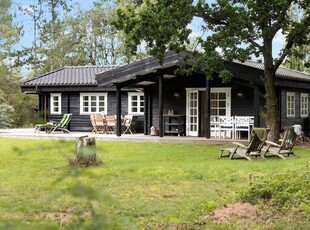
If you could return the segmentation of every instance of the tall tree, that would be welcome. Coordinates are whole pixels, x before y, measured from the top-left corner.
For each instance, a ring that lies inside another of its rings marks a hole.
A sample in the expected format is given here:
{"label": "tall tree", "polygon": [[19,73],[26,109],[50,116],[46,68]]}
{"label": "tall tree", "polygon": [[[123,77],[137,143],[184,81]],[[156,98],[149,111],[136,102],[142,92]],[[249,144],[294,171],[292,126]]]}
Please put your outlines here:
{"label": "tall tree", "polygon": [[13,93],[11,86],[13,80],[10,74],[10,68],[9,68],[12,64],[11,56],[12,46],[18,41],[19,37],[19,28],[13,24],[13,17],[9,10],[11,6],[11,0],[2,0],[0,3],[0,83],[1,81],[0,90],[0,127],[7,127],[11,122],[10,116],[13,111],[12,103],[7,100],[10,99],[10,93]]}
{"label": "tall tree", "polygon": [[[310,43],[306,44],[304,44],[299,46],[293,45],[293,46],[283,64],[285,67],[303,72],[307,72],[310,73]],[[290,12],[290,16],[294,21],[298,21],[300,16],[298,8],[296,6],[292,6]],[[310,34],[308,34],[308,40],[310,40]]]}
{"label": "tall tree", "polygon": [[[264,64],[264,80],[266,104],[266,124],[271,130],[269,139],[274,140],[278,138],[279,131],[278,104],[275,87],[275,72],[287,56],[294,45],[298,46],[309,43],[309,39],[306,35],[310,32],[310,0],[219,0],[210,4],[204,0],[180,0],[176,1],[158,0],[151,0],[139,1],[131,0],[132,4],[127,4],[117,10],[118,17],[116,22],[117,28],[122,29],[126,35],[126,46],[135,53],[138,45],[143,41],[150,50],[150,54],[154,55],[161,59],[167,49],[178,51],[183,50],[189,42],[189,36],[191,31],[187,26],[196,17],[203,19],[202,29],[212,31],[211,35],[200,39],[200,46],[204,51],[199,61],[206,63],[204,70],[209,78],[215,70],[219,72],[224,81],[229,80],[230,76],[229,72],[225,70],[222,64],[224,60],[229,61],[236,59],[243,61],[250,59],[252,55],[263,58]],[[273,41],[277,33],[282,32],[286,37],[287,42],[283,48],[278,58],[273,57]],[[297,5],[301,16],[297,21],[292,19],[289,14],[291,5]]]}

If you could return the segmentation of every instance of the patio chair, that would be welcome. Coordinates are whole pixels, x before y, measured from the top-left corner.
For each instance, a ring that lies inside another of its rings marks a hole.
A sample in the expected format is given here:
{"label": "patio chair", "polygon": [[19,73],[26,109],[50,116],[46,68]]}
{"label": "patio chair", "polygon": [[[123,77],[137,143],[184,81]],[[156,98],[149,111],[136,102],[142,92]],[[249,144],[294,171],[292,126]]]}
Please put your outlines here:
{"label": "patio chair", "polygon": [[211,136],[214,136],[215,138],[219,137],[219,139],[221,134],[220,132],[220,128],[219,121],[217,116],[211,116],[210,121],[210,126]]}
{"label": "patio chair", "polygon": [[[250,142],[247,146],[237,142],[233,142],[233,144],[237,146],[233,148],[229,148],[221,149],[220,157],[223,157],[228,156],[231,161],[235,155],[236,154],[248,160],[251,160],[251,157],[256,156],[254,157],[259,157],[265,160],[265,158],[261,153],[261,151],[266,141],[270,129],[260,128],[253,128],[251,134]],[[224,151],[228,151],[228,155],[223,155]]]}
{"label": "patio chair", "polygon": [[228,116],[220,116],[218,117],[219,121],[219,129],[220,139],[222,135],[222,133],[224,134],[223,136],[224,140],[226,137],[234,139],[234,117]]}
{"label": "patio chair", "polygon": [[68,125],[71,119],[72,115],[71,113],[66,113],[68,114],[64,114],[64,115],[60,121],[59,123],[55,123],[51,128],[47,130],[47,133],[53,133],[55,131],[61,131],[65,133],[70,133],[70,132],[67,128]]}
{"label": "patio chair", "polygon": [[248,140],[250,139],[250,116],[235,116],[235,122],[234,135],[235,139],[240,139],[241,137],[241,132],[247,132]]}
{"label": "patio chair", "polygon": [[124,120],[123,126],[125,127],[125,131],[122,133],[124,134],[128,133],[133,134],[133,132],[136,132],[135,128],[137,120],[138,117],[133,115],[125,115]]}
{"label": "patio chair", "polygon": [[97,114],[95,115],[90,115],[90,118],[93,128],[92,132],[99,133],[104,133],[106,130],[106,124],[105,117],[103,115]]}
{"label": "patio chair", "polygon": [[106,132],[110,134],[115,134],[116,130],[116,120],[114,115],[107,115],[106,118]]}
{"label": "patio chair", "polygon": [[279,139],[279,143],[275,143],[271,141],[266,141],[267,145],[267,146],[263,148],[264,153],[265,151],[264,156],[265,156],[269,153],[275,156],[279,157],[283,159],[288,159],[284,156],[286,153],[288,158],[291,154],[292,155],[297,158],[298,157],[292,150],[295,144],[294,143],[296,139],[297,135],[294,130],[294,126],[288,126],[290,127],[285,127],[284,130],[285,130],[283,139]]}
{"label": "patio chair", "polygon": [[92,132],[98,133],[98,132],[95,121],[95,115],[91,114],[90,116],[90,120],[93,128]]}
{"label": "patio chair", "polygon": [[51,121],[49,122],[48,122],[45,124],[37,124],[35,127],[34,133],[35,131],[35,133],[39,133],[41,131],[46,131],[52,128],[53,126],[53,122]]}

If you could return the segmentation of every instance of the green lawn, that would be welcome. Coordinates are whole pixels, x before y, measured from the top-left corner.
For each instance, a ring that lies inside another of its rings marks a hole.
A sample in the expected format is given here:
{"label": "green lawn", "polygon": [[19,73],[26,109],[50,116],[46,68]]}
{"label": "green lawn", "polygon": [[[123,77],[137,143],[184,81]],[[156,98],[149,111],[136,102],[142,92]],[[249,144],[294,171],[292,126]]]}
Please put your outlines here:
{"label": "green lawn", "polygon": [[[266,177],[286,169],[294,169],[309,168],[310,156],[310,148],[295,147],[295,151],[301,158],[289,160],[283,160],[275,158],[269,158],[265,161],[257,160],[250,162],[244,159],[231,161],[226,158],[219,159],[219,149],[224,146],[197,144],[156,143],[138,143],[97,141],[97,156],[103,161],[102,165],[97,167],[74,169],[68,165],[68,158],[73,157],[75,141],[31,140],[0,138],[1,149],[0,154],[0,229],[62,229],[66,228],[75,229],[205,229],[229,229],[244,228],[237,222],[232,222],[220,225],[208,218],[216,208],[225,207],[227,204],[237,202],[240,196],[240,192],[249,187],[249,174],[253,177]],[[291,229],[303,227],[310,228],[308,220],[294,215],[282,215],[279,211],[277,220],[268,219],[264,222],[252,222],[251,227],[255,229]]]}

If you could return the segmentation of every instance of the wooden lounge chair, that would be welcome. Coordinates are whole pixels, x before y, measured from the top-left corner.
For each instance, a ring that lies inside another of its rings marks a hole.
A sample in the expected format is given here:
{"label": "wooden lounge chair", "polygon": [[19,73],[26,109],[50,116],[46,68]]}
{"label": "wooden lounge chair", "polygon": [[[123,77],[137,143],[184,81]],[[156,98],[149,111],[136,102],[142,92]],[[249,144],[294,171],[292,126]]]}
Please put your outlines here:
{"label": "wooden lounge chair", "polygon": [[35,133],[39,133],[41,131],[46,131],[50,130],[53,126],[53,122],[49,122],[45,124],[37,124],[35,127],[34,133],[35,131]]}
{"label": "wooden lounge chair", "polygon": [[[229,148],[221,149],[220,157],[223,157],[228,156],[231,161],[235,155],[236,154],[248,160],[251,160],[251,157],[256,156],[254,157],[259,157],[265,160],[265,158],[261,153],[261,151],[264,145],[268,135],[270,129],[260,128],[253,128],[251,134],[250,142],[249,142],[248,146],[246,146],[242,144],[237,142],[233,142],[233,144],[237,146],[233,148]],[[224,151],[228,151],[228,155],[223,155]]]}
{"label": "wooden lounge chair", "polygon": [[71,119],[72,115],[71,113],[67,113],[69,114],[64,114],[64,115],[60,122],[58,123],[53,124],[53,125],[48,131],[47,129],[47,133],[53,133],[55,131],[63,131],[65,133],[70,133],[70,131],[66,128],[68,125]]}
{"label": "wooden lounge chair", "polygon": [[279,157],[283,159],[288,159],[283,155],[287,155],[288,158],[291,155],[295,156],[293,157],[298,157],[293,151],[294,143],[296,139],[297,135],[294,130],[294,126],[284,127],[285,130],[283,139],[280,139],[278,144],[271,141],[266,141],[267,145],[267,146],[263,148],[264,153],[265,151],[264,156],[265,156],[269,153],[275,156]]}

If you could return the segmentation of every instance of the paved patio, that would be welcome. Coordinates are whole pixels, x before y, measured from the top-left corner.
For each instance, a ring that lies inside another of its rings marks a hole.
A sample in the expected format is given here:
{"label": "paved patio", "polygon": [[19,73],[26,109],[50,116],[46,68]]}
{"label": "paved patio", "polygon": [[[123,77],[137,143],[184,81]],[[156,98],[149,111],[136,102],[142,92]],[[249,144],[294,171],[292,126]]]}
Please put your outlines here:
{"label": "paved patio", "polygon": [[[69,133],[57,132],[50,134],[44,133],[46,132],[35,133],[33,128],[25,128],[21,129],[0,129],[0,138],[10,137],[11,138],[47,139],[64,140],[76,139],[78,137],[87,135],[91,137],[95,137],[98,140],[119,141],[142,142],[165,142],[188,143],[211,144],[225,145],[223,144],[230,144],[236,140],[228,139],[217,139],[213,138],[207,139],[205,137],[201,137],[167,136],[162,137],[157,136],[153,136],[141,134],[124,134],[119,137],[113,134],[96,134],[89,132],[71,132]],[[238,142],[246,143],[246,140],[238,140]]]}

